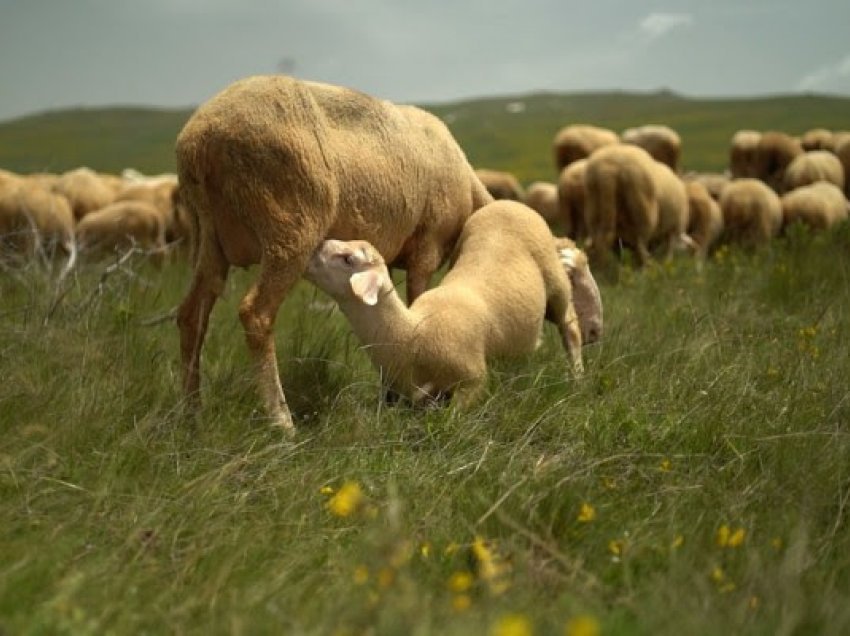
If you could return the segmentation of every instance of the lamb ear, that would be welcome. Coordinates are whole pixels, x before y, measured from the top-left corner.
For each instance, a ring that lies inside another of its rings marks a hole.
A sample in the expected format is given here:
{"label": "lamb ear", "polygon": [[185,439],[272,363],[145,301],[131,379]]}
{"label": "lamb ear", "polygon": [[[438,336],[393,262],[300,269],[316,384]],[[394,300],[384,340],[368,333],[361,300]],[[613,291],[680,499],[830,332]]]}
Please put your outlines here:
{"label": "lamb ear", "polygon": [[352,275],[349,280],[351,288],[356,297],[369,306],[373,306],[377,304],[378,298],[378,294],[382,286],[382,274],[373,270],[362,271]]}

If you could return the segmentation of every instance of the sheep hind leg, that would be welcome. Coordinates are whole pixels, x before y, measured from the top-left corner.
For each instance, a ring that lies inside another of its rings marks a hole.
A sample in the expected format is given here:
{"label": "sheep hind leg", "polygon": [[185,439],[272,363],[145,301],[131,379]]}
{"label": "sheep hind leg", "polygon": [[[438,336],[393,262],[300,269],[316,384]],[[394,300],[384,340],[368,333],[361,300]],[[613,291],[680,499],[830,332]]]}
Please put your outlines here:
{"label": "sheep hind leg", "polygon": [[177,317],[177,323],[180,334],[180,341],[183,377],[183,387],[189,408],[196,412],[200,405],[200,357],[211,311],[216,301],[223,291],[229,267],[228,263],[214,237],[209,237],[201,241],[194,275],[189,292],[179,306]]}
{"label": "sheep hind leg", "polygon": [[240,304],[239,313],[245,332],[247,344],[254,362],[260,396],[268,416],[290,436],[296,432],[280,380],[274,340],[274,325],[278,309],[289,291],[298,280],[304,267],[290,261],[264,257],[261,264],[261,271],[258,279],[245,296]]}

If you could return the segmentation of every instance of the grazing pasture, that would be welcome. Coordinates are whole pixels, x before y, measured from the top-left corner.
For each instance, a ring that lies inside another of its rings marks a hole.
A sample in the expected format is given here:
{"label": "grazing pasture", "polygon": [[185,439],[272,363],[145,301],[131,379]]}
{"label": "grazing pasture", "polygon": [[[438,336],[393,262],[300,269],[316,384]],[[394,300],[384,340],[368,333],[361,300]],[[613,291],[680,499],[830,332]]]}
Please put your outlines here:
{"label": "grazing pasture", "polygon": [[[184,417],[174,310],[188,287],[192,268],[176,253],[159,266],[134,250],[83,263],[59,281],[42,258],[0,269],[0,634],[117,634],[134,633],[333,634],[844,634],[850,631],[850,361],[850,223],[815,232],[798,223],[757,251],[724,244],[702,263],[682,256],[638,270],[620,264],[617,285],[599,279],[605,314],[604,337],[583,349],[585,376],[576,380],[567,370],[557,330],[548,324],[534,353],[490,368],[482,400],[469,408],[416,409],[383,404],[379,379],[343,316],[323,293],[301,280],[280,309],[277,356],[298,434],[290,440],[261,413],[237,307],[256,272],[233,271],[212,317],[202,360],[204,405],[197,419]],[[646,95],[529,95],[521,113],[504,106],[517,98],[437,106],[473,163],[513,171],[521,180],[552,179],[551,135],[566,122],[587,121],[619,130],[652,120],[672,125],[682,134],[684,169],[724,168],[733,131],[744,127],[801,132],[809,128],[850,129],[846,100],[818,97],[702,102],[661,93]],[[171,170],[174,137],[189,114],[120,110],[54,113],[0,124],[0,168],[59,171],[82,165],[116,173],[128,165],[149,173]]]}

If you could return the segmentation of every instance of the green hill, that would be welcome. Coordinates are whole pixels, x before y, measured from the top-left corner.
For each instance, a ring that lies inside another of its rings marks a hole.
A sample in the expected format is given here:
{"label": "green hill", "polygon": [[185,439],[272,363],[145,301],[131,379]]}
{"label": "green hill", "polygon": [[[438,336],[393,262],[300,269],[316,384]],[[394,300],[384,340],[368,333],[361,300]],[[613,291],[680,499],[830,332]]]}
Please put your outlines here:
{"label": "green hill", "polygon": [[[797,134],[814,127],[850,130],[850,98],[817,95],[777,96],[747,99],[691,99],[666,91],[644,93],[616,92],[586,93],[543,93],[485,98],[423,106],[446,120],[475,166],[511,170],[523,181],[554,178],[550,146],[553,135],[563,126],[574,123],[591,123],[619,131],[627,127],[647,123],[664,123],[676,129],[683,138],[683,161],[686,169],[717,170],[726,166],[729,140],[735,131],[746,127],[760,130],[775,129]],[[133,107],[78,109],[50,112],[0,123],[0,167],[22,172],[45,170],[61,171],[82,165],[113,173],[130,166],[145,172],[173,170],[173,141],[192,110],[169,110]]]}

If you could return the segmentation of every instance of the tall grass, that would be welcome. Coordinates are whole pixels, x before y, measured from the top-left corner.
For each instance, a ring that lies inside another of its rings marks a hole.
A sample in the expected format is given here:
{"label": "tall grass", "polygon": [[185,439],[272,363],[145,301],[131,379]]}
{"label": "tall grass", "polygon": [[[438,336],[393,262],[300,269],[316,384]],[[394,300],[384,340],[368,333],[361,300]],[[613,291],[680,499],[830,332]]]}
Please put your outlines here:
{"label": "tall grass", "polygon": [[587,376],[573,382],[553,328],[547,328],[542,348],[530,357],[493,366],[487,396],[471,410],[387,408],[379,400],[379,380],[342,319],[312,287],[302,283],[282,308],[277,332],[282,374],[300,433],[291,443],[261,418],[236,309],[252,273],[235,272],[213,315],[203,365],[205,406],[197,421],[182,417],[176,330],[163,316],[180,300],[189,268],[177,261],[158,269],[136,259],[104,277],[105,263],[84,265],[60,293],[40,268],[3,272],[0,287],[0,632],[14,634],[242,633],[247,634],[480,634],[527,625],[536,634],[581,633],[577,624],[609,634],[846,633],[850,629],[849,434],[850,226],[828,234],[796,232],[755,255],[724,248],[702,270],[683,260],[641,271],[623,270],[618,286],[602,286],[607,330],[603,342],[585,348]]}

